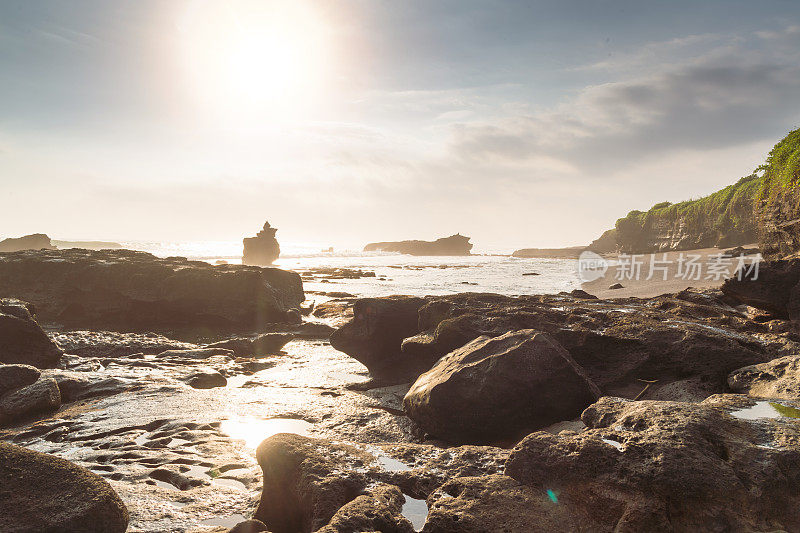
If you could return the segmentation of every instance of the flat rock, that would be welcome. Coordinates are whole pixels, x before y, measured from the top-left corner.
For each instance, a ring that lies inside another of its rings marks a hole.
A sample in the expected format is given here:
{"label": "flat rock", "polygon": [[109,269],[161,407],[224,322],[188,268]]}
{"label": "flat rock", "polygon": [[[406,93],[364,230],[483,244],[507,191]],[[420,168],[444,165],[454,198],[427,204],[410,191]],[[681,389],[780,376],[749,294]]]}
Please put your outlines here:
{"label": "flat rock", "polygon": [[732,372],[728,377],[728,383],[732,391],[743,393],[755,397],[800,400],[800,356],[787,356],[764,363],[745,367]]}
{"label": "flat rock", "polygon": [[128,527],[128,513],[126,507],[111,486],[99,476],[64,459],[0,442],[0,531],[7,533],[35,532],[42,533],[123,533]]}
{"label": "flat rock", "polygon": [[195,348],[192,349],[166,350],[157,354],[157,358],[169,359],[167,358],[178,359],[207,359],[214,356],[222,356],[231,357],[235,353],[231,350],[220,348]]}
{"label": "flat rock", "polygon": [[33,305],[18,300],[6,298],[0,300],[0,363],[12,364],[17,363],[31,365],[40,368],[48,368],[57,364],[63,352],[59,346],[48,337],[33,317]]}
{"label": "flat rock", "polygon": [[518,439],[532,431],[560,421],[575,418],[600,396],[600,391],[565,349],[556,342],[550,335],[532,330],[518,330],[496,337],[480,337],[440,359],[433,368],[420,376],[405,396],[403,405],[410,418],[429,434],[453,442],[496,442],[509,439]]}
{"label": "flat rock", "polygon": [[197,348],[197,345],[168,338],[158,334],[149,332],[143,333],[125,333],[110,331],[72,330],[74,331],[61,331],[51,334],[53,338],[66,353],[86,357],[115,358],[128,356],[134,354],[157,354],[166,350],[177,349],[188,349]]}
{"label": "flat rock", "polygon": [[291,333],[266,333],[253,338],[234,338],[206,345],[205,348],[219,348],[232,351],[235,356],[259,356],[272,355],[277,353],[289,342],[295,338],[295,335]]}
{"label": "flat rock", "polygon": [[106,329],[129,331],[155,331],[178,330],[192,335],[223,331],[259,331],[268,323],[284,321],[287,310],[299,306],[305,299],[299,274],[278,269],[231,265],[214,266],[201,261],[190,261],[181,257],[159,258],[148,253],[125,250],[92,250],[71,249],[28,251],[0,254],[0,295],[24,299],[36,304],[41,320],[59,323],[71,328]]}

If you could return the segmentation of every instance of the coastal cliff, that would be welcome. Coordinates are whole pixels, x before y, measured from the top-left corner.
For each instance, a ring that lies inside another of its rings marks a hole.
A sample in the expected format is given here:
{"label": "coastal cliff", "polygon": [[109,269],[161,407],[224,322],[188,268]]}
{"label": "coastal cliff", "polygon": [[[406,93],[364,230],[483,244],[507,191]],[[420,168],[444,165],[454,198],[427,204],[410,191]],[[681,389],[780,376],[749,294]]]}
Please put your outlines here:
{"label": "coastal cliff", "polygon": [[0,241],[0,252],[13,252],[27,250],[35,250],[46,249],[51,250],[56,248],[52,243],[50,237],[44,234],[32,234],[17,238],[8,238]]}
{"label": "coastal cliff", "polygon": [[768,157],[766,163],[762,168],[764,172],[757,204],[757,218],[759,226],[759,240],[763,254],[769,258],[779,258],[797,254],[800,249],[800,190],[797,185],[800,178],[800,128],[791,132],[773,148]]}
{"label": "coastal cliff", "polygon": [[454,256],[469,255],[473,245],[469,242],[470,238],[459,234],[450,236],[431,241],[411,240],[396,242],[380,242],[367,244],[364,248],[364,252],[373,252],[377,251],[386,252],[392,252],[410,255],[421,256]]}

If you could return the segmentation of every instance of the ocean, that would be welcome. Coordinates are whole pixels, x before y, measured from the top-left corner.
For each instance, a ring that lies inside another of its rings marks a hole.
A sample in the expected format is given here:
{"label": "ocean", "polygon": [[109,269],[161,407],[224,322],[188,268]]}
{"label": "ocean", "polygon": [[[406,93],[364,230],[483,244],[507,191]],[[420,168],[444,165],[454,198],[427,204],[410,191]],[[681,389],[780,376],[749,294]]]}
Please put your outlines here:
{"label": "ocean", "polygon": [[[418,295],[442,295],[463,292],[489,292],[507,295],[544,294],[570,290],[581,287],[576,271],[576,261],[568,259],[532,259],[511,257],[509,252],[489,250],[470,256],[447,257],[441,256],[419,257],[395,254],[363,252],[356,250],[338,250],[334,252],[321,252],[317,246],[282,244],[282,254],[273,266],[302,273],[316,269],[340,268],[375,272],[376,276],[356,279],[333,279],[328,282],[307,281],[303,284],[307,291],[346,292],[360,297],[383,296],[395,294]],[[177,256],[214,263],[221,260],[235,265],[241,262],[242,246],[240,242],[224,241],[194,242],[122,242],[126,248],[145,251],[160,257]]]}

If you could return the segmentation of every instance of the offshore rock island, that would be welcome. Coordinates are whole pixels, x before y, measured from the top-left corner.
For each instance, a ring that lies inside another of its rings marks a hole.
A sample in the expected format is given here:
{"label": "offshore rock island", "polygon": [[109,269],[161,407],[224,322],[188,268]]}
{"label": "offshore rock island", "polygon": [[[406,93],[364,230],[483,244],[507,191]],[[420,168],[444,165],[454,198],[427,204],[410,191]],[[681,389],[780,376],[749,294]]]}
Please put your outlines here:
{"label": "offshore rock island", "polygon": [[463,256],[470,255],[473,245],[469,242],[471,238],[458,234],[437,239],[433,241],[411,240],[395,242],[379,242],[367,244],[364,248],[364,252],[390,252],[409,255],[420,256]]}

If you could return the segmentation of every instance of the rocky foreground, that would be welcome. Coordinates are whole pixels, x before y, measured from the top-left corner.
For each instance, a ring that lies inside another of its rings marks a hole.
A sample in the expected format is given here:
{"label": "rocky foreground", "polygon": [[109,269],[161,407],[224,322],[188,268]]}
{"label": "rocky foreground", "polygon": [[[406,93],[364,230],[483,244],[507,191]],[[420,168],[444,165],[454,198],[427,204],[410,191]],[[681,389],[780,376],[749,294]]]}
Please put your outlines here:
{"label": "rocky foreground", "polygon": [[[76,260],[66,256],[66,266],[29,265],[62,273],[51,283],[21,285],[14,297],[37,296],[35,303],[7,299],[0,302],[0,500],[0,531],[271,531],[275,533],[561,531],[798,531],[800,524],[800,340],[795,320],[800,283],[800,262],[763,264],[759,280],[728,281],[722,290],[688,290],[655,298],[599,300],[580,290],[556,295],[508,297],[491,294],[359,299],[337,293],[312,309],[287,300],[246,332],[229,330],[231,323],[202,320],[204,335],[177,338],[170,333],[92,329],[94,317],[78,330],[51,319],[63,315],[64,287],[76,287]],[[120,268],[149,273],[169,288],[167,266],[187,279],[255,279],[266,294],[291,294],[294,278],[265,269],[196,266],[180,260],[113,259],[81,253],[85,287],[99,287]],[[87,291],[97,306],[109,308],[142,293]],[[215,284],[193,284],[196,304],[212,308]],[[0,272],[14,264],[26,255],[0,255]],[[162,292],[148,301],[167,305]],[[47,264],[54,252],[37,252]]]}

